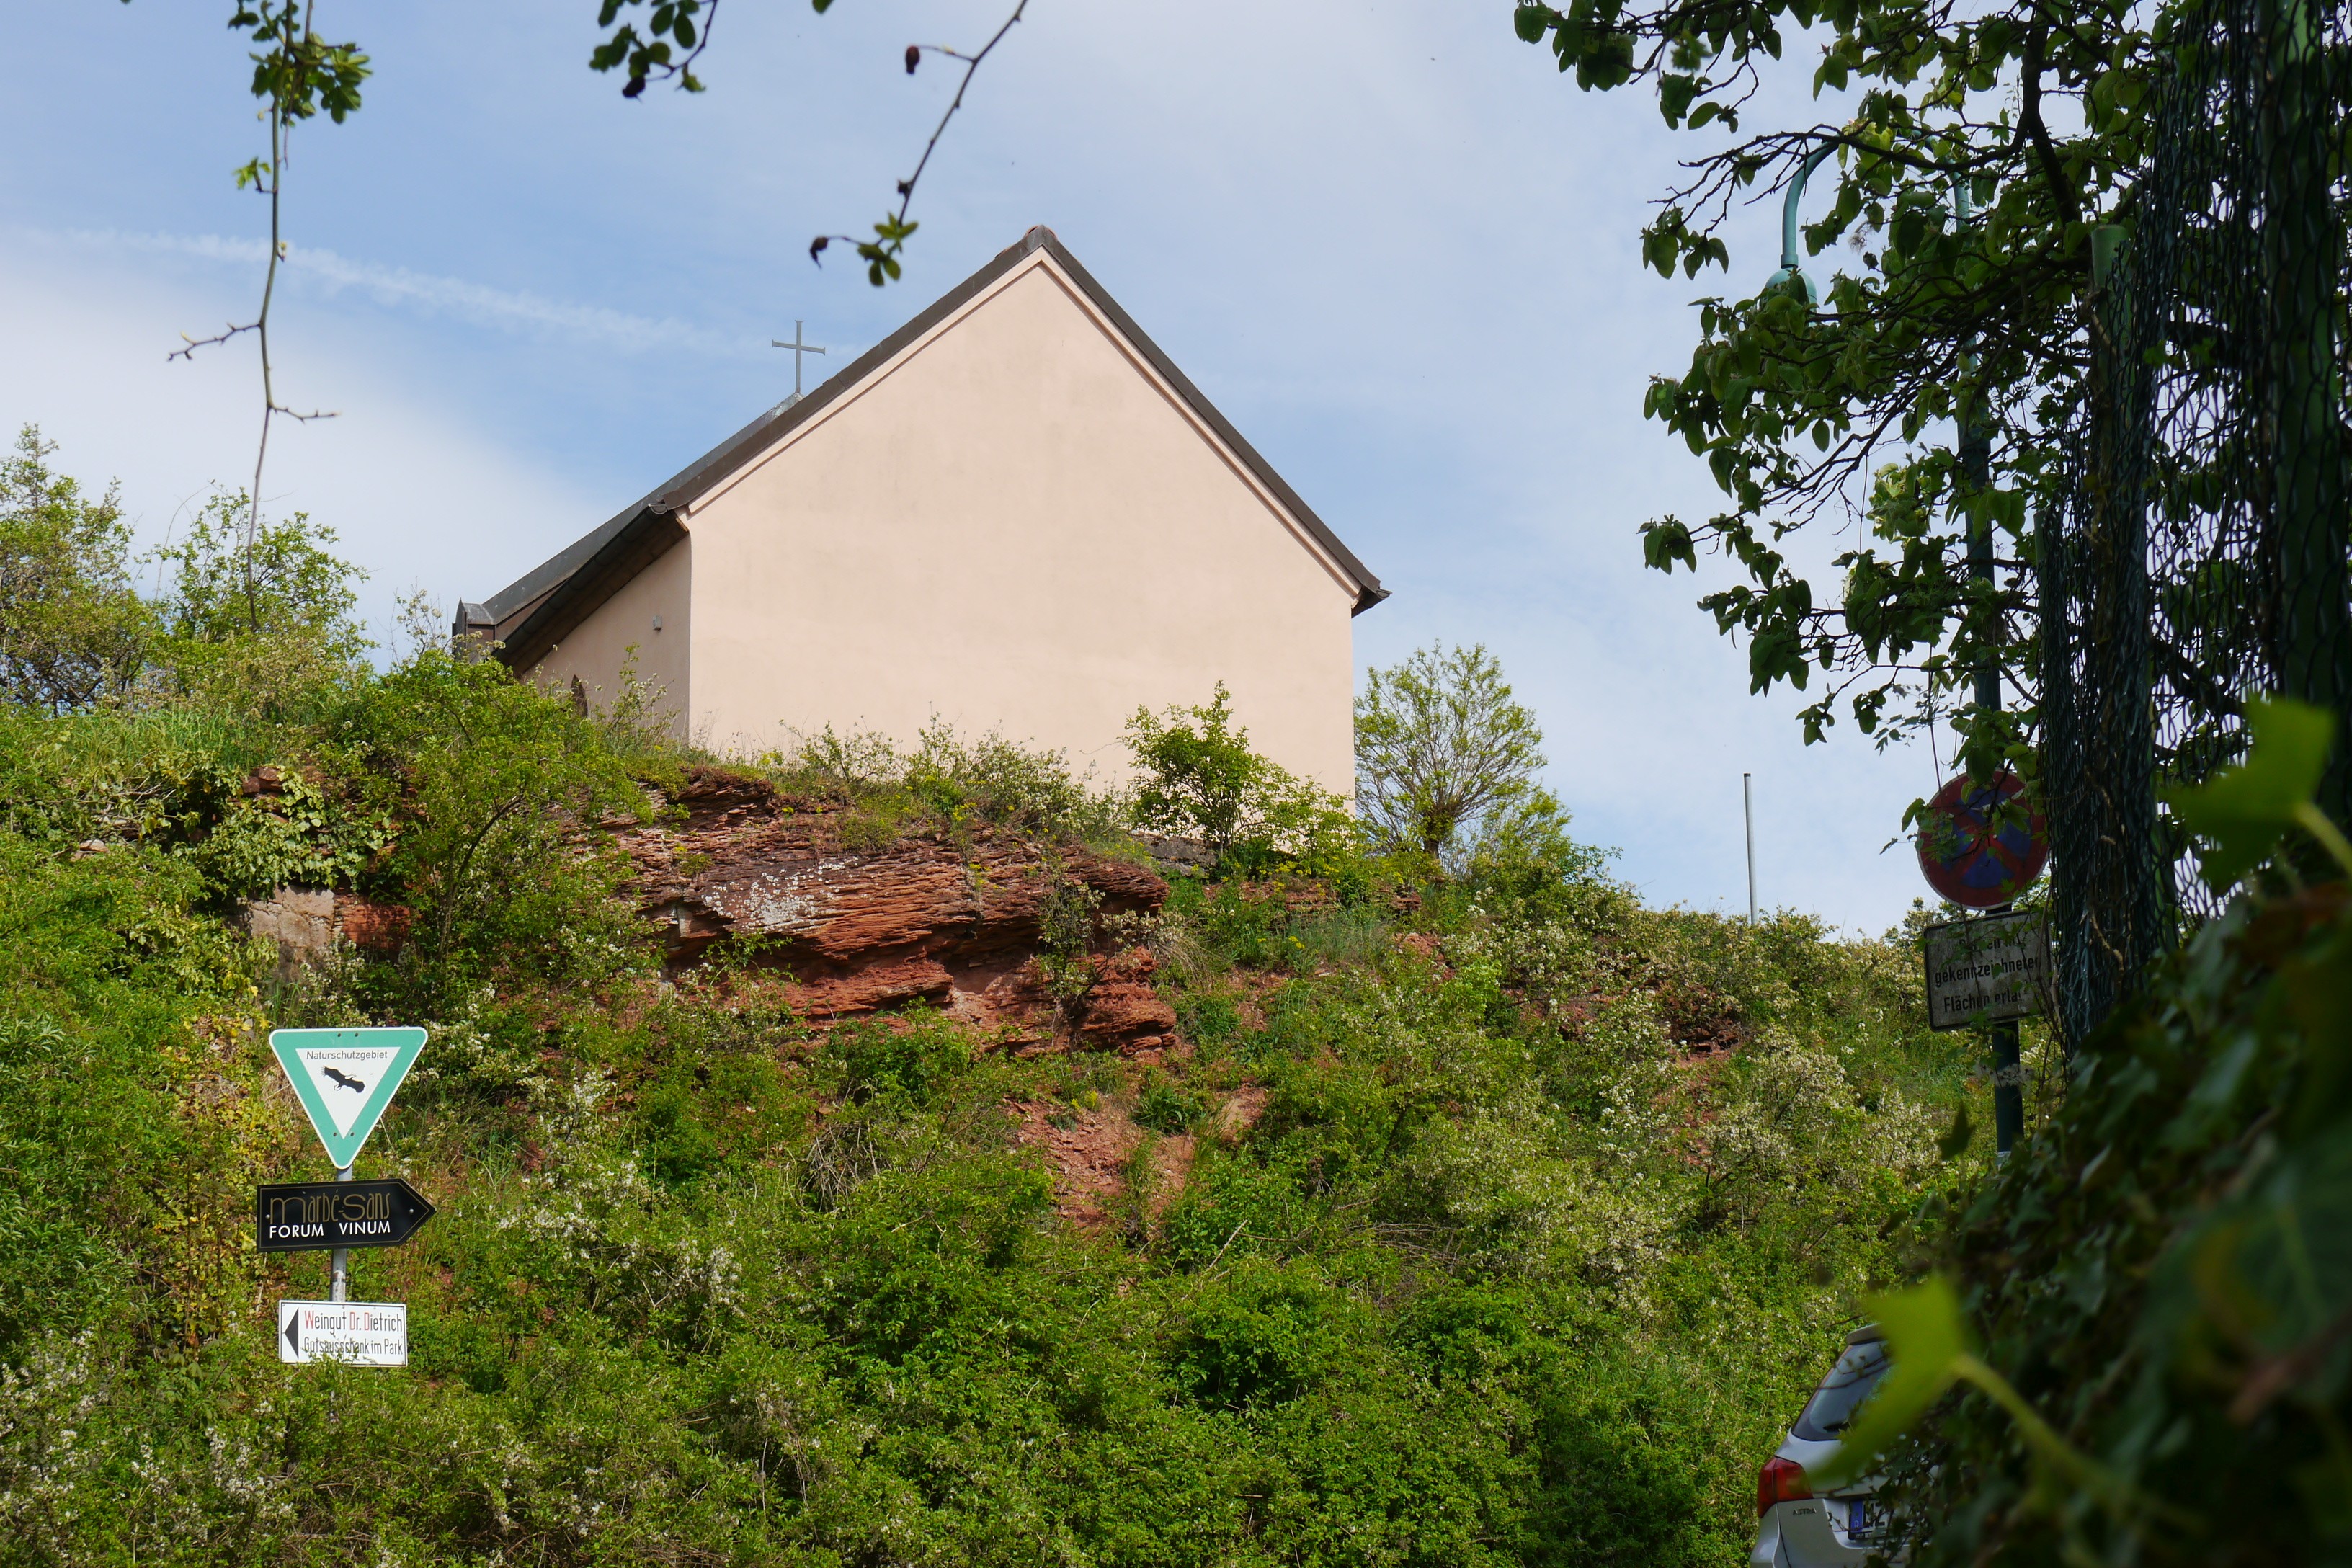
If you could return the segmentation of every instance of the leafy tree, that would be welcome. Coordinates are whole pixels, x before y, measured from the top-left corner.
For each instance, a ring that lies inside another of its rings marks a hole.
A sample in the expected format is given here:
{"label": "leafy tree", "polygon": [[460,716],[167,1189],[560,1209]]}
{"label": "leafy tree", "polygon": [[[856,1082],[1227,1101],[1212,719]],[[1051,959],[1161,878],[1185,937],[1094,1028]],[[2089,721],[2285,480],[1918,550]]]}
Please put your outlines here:
{"label": "leafy tree", "polygon": [[333,552],[339,538],[331,527],[311,525],[306,513],[261,528],[249,556],[236,536],[244,495],[217,495],[202,510],[178,542],[159,548],[155,555],[173,569],[163,608],[166,635],[185,642],[224,644],[248,637],[297,637],[311,640],[337,658],[357,658],[369,647],[363,628],[352,613],[358,601],[352,584],[365,574]]}
{"label": "leafy tree", "polygon": [[349,687],[372,646],[354,613],[361,570],[335,554],[336,532],[299,513],[282,522],[262,523],[248,542],[239,537],[247,498],[236,493],[214,496],[178,540],[157,550],[156,558],[170,572],[157,612],[162,625],[154,656],[177,696],[269,719],[284,718],[318,695]]}
{"label": "leafy tree", "polygon": [[136,678],[152,626],[152,616],[134,589],[131,572],[129,524],[121,518],[113,489],[95,501],[85,497],[74,479],[52,472],[47,460],[55,448],[28,425],[20,431],[14,452],[0,461],[0,700],[55,712],[88,707],[127,687]]}
{"label": "leafy tree", "polygon": [[[1644,407],[1706,460],[1728,506],[1701,524],[1665,516],[1644,526],[1647,563],[1668,573],[1710,547],[1737,563],[1746,580],[1700,600],[1726,635],[1745,635],[1755,689],[1825,676],[1828,688],[1801,713],[1808,741],[1821,740],[1844,705],[1860,730],[1885,742],[1924,723],[1988,660],[2013,692],[2034,693],[2019,563],[2031,559],[2025,520],[2054,496],[2066,416],[2084,397],[2092,354],[2083,327],[2095,251],[2110,254],[2133,220],[2126,195],[2147,144],[2146,104],[2177,8],[2106,4],[2056,11],[2031,0],[1966,8],[1904,0],[1670,0],[1647,7],[1580,0],[1576,5],[1519,4],[1513,23],[1589,90],[1643,85],[1671,127],[1740,129],[1744,110],[1798,29],[1819,48],[1813,91],[1858,89],[1843,121],[1754,134],[1697,157],[1643,235],[1644,260],[1666,276],[1734,265],[1722,235],[1730,201],[1761,181],[1786,184],[1814,158],[1834,158],[1835,192],[1802,234],[1809,256],[1848,245],[1847,261],[1700,305],[1700,338],[1684,372],[1654,379]],[[1843,583],[1817,584],[1790,565],[1780,543],[1822,515],[1861,518],[1861,542],[1834,559]],[[1961,712],[1972,767],[2018,745],[2015,728],[1993,731]],[[1989,543],[1998,574],[1969,571],[1969,533]]]}
{"label": "leafy tree", "polygon": [[1127,743],[1144,781],[1136,796],[1135,814],[1139,824],[1151,830],[1197,837],[1220,858],[1246,829],[1253,802],[1263,791],[1272,764],[1250,749],[1246,729],[1233,725],[1228,688],[1219,681],[1210,704],[1192,707],[1172,706],[1160,718],[1140,705],[1127,727]]}
{"label": "leafy tree", "polygon": [[[1534,784],[1534,775],[1547,763],[1533,711],[1515,700],[1498,663],[1483,645],[1448,649],[1439,643],[1385,671],[1370,670],[1356,708],[1357,795],[1360,810],[1373,839],[1392,850],[1418,853],[1436,863],[1461,857],[1464,834],[1491,821],[1497,828],[1526,812],[1558,814],[1558,805]],[[1508,830],[1524,837],[1532,825],[1517,824]]]}

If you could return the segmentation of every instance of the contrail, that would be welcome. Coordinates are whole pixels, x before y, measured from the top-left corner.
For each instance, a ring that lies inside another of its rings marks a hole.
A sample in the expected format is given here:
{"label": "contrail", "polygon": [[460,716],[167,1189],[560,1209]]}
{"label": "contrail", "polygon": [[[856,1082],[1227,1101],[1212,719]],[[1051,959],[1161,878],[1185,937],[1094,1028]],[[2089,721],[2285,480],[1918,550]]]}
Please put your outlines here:
{"label": "contrail", "polygon": [[[751,358],[761,356],[764,341],[748,334],[740,340],[668,317],[648,318],[604,307],[560,302],[533,293],[348,258],[326,248],[289,245],[285,260],[290,277],[309,291],[331,298],[346,290],[362,291],[382,307],[450,316],[512,331],[539,331],[594,339],[624,349],[687,349],[707,355]],[[257,266],[267,259],[265,241],[218,236],[102,230],[26,231],[18,232],[101,250],[183,256],[196,259]]]}

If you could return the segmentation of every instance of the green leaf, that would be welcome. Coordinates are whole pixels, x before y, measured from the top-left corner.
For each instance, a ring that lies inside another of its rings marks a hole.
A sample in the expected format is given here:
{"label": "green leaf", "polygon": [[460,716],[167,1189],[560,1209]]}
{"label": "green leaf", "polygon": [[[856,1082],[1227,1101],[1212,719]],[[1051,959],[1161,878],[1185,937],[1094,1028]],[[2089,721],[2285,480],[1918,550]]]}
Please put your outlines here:
{"label": "green leaf", "polygon": [[2183,825],[2209,845],[2200,852],[2200,870],[2207,884],[2217,891],[2227,890],[2269,858],[2302,807],[2309,804],[2323,774],[2337,725],[2327,710],[2287,699],[2256,699],[2247,705],[2247,721],[2253,742],[2246,762],[2223,770],[2204,786],[2167,792],[2166,800]]}
{"label": "green leaf", "polygon": [[1958,1110],[1951,1129],[1938,1142],[1939,1156],[1948,1161],[1954,1159],[1964,1153],[1973,1142],[1974,1129],[1968,1106],[1964,1102]]}
{"label": "green leaf", "polygon": [[1848,1426],[1837,1451],[1823,1464],[1808,1469],[1816,1489],[1830,1489],[1868,1474],[1880,1458],[1957,1381],[1963,1358],[1971,1354],[1956,1296],[1949,1282],[1938,1275],[1908,1290],[1866,1299],[1865,1305],[1887,1336],[1890,1371]]}
{"label": "green leaf", "polygon": [[1700,88],[1699,79],[1692,75],[1675,73],[1661,77],[1658,88],[1658,98],[1661,110],[1668,125],[1673,126],[1679,123],[1688,105]]}
{"label": "green leaf", "polygon": [[1694,540],[1688,526],[1671,516],[1643,524],[1642,534],[1646,565],[1671,574],[1675,562],[1680,561],[1696,572],[1696,556]]}

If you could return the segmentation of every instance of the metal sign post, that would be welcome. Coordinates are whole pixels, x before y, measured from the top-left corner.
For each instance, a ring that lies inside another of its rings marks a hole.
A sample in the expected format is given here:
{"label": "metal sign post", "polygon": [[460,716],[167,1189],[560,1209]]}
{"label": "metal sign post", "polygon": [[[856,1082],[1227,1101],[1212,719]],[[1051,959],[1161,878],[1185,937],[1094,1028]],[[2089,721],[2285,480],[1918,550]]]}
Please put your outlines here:
{"label": "metal sign post", "polygon": [[[332,1249],[331,1256],[331,1279],[330,1299],[331,1302],[341,1303],[347,1301],[350,1261],[350,1247],[339,1247]],[[352,1176],[352,1167],[347,1165],[338,1168],[335,1180],[340,1184],[351,1183]]]}
{"label": "metal sign post", "polygon": [[[266,1250],[331,1249],[330,1300],[279,1302],[279,1355],[289,1363],[332,1358],[366,1365],[406,1364],[406,1316],[403,1304],[349,1302],[350,1262],[352,1246],[382,1246],[403,1239],[434,1211],[404,1182],[355,1184],[352,1163],[423,1048],[427,1031],[411,1026],[335,1030],[302,1029],[273,1031],[270,1046],[337,1172],[333,1185],[293,1184],[262,1188],[257,1194],[257,1243]],[[421,1212],[394,1237],[389,1222],[394,1205],[383,1195],[383,1214],[371,1215],[375,1193],[388,1185],[397,1187]],[[300,1207],[318,1209],[315,1221],[288,1219],[294,1194],[301,1194]],[[315,1240],[306,1235],[312,1222],[319,1226]]]}
{"label": "metal sign post", "polygon": [[1931,926],[1923,934],[1930,1028],[1943,1030],[1983,1026],[1990,1037],[1994,1068],[1994,1110],[1997,1158],[2005,1159],[2022,1133],[2024,1071],[2020,1058],[2018,1019],[2046,1013],[2053,974],[2047,923],[2037,911],[2011,911],[2005,905],[1982,917]]}
{"label": "metal sign post", "polygon": [[[2012,899],[2041,875],[2049,858],[2047,823],[2015,774],[2004,770],[1981,784],[1963,773],[1950,779],[1931,801],[1922,819],[1916,846],[1924,877],[1943,898],[1962,906],[2005,915]],[[2014,1013],[2000,1016],[1988,1031],[1993,1062],[1996,1153],[2004,1160],[2023,1132],[2022,1069]],[[1998,688],[1980,682],[1979,700],[1998,697]]]}

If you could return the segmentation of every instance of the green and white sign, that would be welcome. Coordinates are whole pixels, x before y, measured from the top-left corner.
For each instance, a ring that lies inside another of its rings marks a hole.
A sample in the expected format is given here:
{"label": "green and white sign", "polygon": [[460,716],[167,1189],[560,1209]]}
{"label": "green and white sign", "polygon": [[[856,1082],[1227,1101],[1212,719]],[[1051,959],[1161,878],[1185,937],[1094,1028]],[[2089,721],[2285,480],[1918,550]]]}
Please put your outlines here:
{"label": "green and white sign", "polygon": [[286,1029],[272,1032],[270,1045],[332,1163],[340,1169],[350,1167],[425,1044],[427,1032],[420,1027],[375,1027],[354,1029]]}

